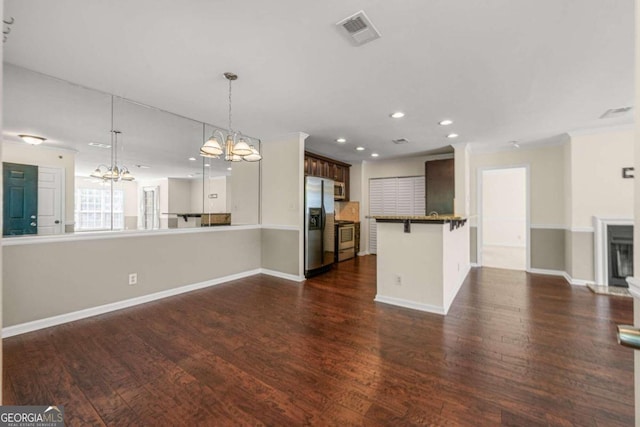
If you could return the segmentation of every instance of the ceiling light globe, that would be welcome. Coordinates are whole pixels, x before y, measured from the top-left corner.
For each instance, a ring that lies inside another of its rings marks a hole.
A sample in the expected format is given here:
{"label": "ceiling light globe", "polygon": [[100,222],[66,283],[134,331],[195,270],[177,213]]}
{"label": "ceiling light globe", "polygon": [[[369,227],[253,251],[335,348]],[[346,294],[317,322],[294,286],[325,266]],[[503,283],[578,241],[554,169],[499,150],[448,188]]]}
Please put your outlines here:
{"label": "ceiling light globe", "polygon": [[237,143],[233,146],[232,151],[232,155],[244,156],[252,154],[252,151],[250,147],[244,138],[240,138]]}
{"label": "ceiling light globe", "polygon": [[212,136],[204,143],[200,149],[200,156],[210,157],[222,155],[223,151],[221,145],[215,136]]}

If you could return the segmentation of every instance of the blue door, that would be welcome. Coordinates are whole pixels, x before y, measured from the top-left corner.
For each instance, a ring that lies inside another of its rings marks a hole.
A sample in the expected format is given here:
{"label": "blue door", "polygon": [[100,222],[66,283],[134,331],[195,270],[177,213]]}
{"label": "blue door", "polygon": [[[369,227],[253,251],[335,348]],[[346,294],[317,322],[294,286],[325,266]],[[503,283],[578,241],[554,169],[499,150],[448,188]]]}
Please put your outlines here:
{"label": "blue door", "polygon": [[38,166],[8,163],[3,163],[3,236],[37,234],[37,220],[38,170]]}

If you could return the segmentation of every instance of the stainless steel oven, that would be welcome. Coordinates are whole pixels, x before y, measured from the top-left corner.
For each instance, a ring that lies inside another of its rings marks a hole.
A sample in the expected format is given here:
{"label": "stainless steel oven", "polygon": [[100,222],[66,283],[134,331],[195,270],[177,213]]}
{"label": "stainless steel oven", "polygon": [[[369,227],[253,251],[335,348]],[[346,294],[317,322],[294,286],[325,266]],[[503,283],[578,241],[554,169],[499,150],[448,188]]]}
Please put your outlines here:
{"label": "stainless steel oven", "polygon": [[341,261],[355,257],[355,224],[352,222],[347,222],[343,223],[339,222],[337,225],[336,248],[338,261]]}

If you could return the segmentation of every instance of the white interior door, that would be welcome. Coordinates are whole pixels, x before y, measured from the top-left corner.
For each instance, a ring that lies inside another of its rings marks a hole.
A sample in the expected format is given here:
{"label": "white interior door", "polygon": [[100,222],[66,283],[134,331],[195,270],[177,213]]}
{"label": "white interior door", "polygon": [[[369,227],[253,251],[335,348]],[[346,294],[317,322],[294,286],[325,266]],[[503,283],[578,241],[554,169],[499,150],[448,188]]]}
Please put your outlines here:
{"label": "white interior door", "polygon": [[43,167],[39,167],[38,172],[38,235],[49,235],[62,234],[64,231],[64,223],[63,210],[64,200],[64,169],[60,168]]}
{"label": "white interior door", "polygon": [[481,258],[483,266],[519,270],[527,270],[527,249],[528,241],[527,209],[527,171],[525,167],[511,167],[513,168],[483,170],[481,178],[481,213],[480,217],[481,243]]}

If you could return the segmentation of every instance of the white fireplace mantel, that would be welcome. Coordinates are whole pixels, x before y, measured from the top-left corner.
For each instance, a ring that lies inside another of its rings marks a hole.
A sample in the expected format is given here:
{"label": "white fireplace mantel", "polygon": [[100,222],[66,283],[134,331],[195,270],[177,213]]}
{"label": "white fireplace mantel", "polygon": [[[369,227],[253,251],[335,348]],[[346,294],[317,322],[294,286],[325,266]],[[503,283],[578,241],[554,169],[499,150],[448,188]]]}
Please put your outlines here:
{"label": "white fireplace mantel", "polygon": [[[593,218],[594,232],[594,262],[595,284],[600,285],[608,285],[608,260],[607,225],[634,225],[634,220],[630,218],[606,218],[594,216]],[[640,285],[637,289],[640,291]],[[640,298],[640,293],[638,295]]]}

